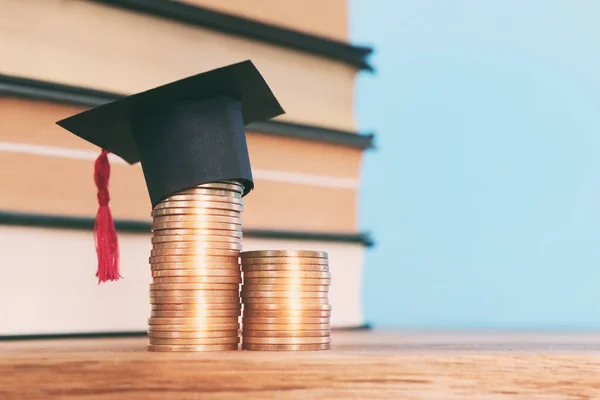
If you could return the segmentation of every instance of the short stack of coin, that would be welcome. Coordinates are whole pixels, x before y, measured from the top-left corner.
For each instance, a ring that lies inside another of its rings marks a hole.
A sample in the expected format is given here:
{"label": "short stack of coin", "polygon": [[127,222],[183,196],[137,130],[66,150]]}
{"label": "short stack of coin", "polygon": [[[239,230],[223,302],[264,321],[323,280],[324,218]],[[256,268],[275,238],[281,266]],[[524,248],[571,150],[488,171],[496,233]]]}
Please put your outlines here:
{"label": "short stack of coin", "polygon": [[239,290],[241,275],[239,260],[242,236],[241,214],[243,210],[242,194],[244,189],[239,183],[228,181],[204,184],[175,194],[158,203],[153,210],[153,246],[150,259],[153,280],[150,286],[151,313],[148,334],[150,351],[210,351],[237,350],[239,342],[239,318],[241,310]]}
{"label": "short stack of coin", "polygon": [[242,332],[242,350],[276,351],[325,350],[330,349],[330,324],[331,306],[328,299],[328,292],[331,279],[327,253],[314,251],[265,250],[241,252],[243,277],[242,296],[243,307]]}

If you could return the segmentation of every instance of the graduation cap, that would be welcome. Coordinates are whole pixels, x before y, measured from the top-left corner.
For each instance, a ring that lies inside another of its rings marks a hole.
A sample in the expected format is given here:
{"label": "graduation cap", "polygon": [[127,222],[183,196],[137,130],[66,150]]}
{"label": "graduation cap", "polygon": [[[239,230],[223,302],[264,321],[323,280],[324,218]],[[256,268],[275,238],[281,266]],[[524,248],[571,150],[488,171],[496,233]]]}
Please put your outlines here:
{"label": "graduation cap", "polygon": [[141,162],[152,206],[176,192],[209,182],[233,180],[244,185],[244,195],[254,188],[244,126],[252,122],[269,119],[285,113],[252,61],[244,61],[193,76],[112,102],[56,122],[63,128],[103,149],[95,164],[95,179],[98,190],[99,208],[94,228],[98,260],[98,279],[102,281],[119,279],[118,260],[119,254],[116,233],[108,205],[109,197],[107,188],[110,171],[107,154],[114,153],[131,164]]}

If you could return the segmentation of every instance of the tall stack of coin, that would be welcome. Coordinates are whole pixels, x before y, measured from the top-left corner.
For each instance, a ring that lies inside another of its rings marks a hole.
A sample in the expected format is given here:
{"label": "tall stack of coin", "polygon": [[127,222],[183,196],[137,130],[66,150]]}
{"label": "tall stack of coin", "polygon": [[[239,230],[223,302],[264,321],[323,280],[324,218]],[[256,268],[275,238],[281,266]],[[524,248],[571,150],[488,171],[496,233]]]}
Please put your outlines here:
{"label": "tall stack of coin", "polygon": [[330,346],[330,324],[331,306],[328,299],[328,292],[331,279],[328,262],[328,256],[326,252],[307,251],[265,250],[241,252],[241,256],[244,279],[242,290],[243,311],[242,330],[243,349],[248,350],[281,351],[316,350],[328,350]]}
{"label": "tall stack of coin", "polygon": [[150,351],[208,351],[237,350],[239,342],[239,318],[241,310],[239,288],[241,277],[239,258],[241,249],[242,231],[241,214],[243,210],[242,194],[244,189],[239,183],[229,181],[204,184],[175,194],[158,203],[153,210],[153,247],[150,258],[153,280],[150,286],[151,313],[148,334]]}

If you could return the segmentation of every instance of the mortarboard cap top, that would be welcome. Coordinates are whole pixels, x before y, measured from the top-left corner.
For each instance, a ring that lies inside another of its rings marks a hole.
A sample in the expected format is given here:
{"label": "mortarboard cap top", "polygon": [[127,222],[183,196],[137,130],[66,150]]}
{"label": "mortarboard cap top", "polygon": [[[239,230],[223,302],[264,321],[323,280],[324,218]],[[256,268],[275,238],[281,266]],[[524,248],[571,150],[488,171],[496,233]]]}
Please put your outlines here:
{"label": "mortarboard cap top", "polygon": [[247,146],[243,127],[251,122],[269,119],[285,113],[254,64],[248,60],[189,77],[118,100],[61,120],[57,124],[78,136],[121,157],[131,164],[141,161],[148,189],[153,206],[166,197],[176,192],[204,183],[223,180],[237,180],[245,184],[245,193],[254,188]]}

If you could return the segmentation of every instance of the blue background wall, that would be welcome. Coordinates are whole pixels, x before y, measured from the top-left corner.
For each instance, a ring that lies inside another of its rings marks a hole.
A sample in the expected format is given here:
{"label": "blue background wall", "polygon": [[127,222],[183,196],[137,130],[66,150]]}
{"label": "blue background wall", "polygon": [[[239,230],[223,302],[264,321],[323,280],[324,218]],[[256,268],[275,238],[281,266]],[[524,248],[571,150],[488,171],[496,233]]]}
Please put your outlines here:
{"label": "blue background wall", "polygon": [[378,150],[365,157],[360,215],[362,228],[373,231],[378,244],[367,256],[365,283],[366,318],[379,326],[494,328],[600,328],[600,35],[600,1],[510,1],[351,0],[351,40],[375,46],[376,75],[363,74],[358,80],[356,106],[360,129],[378,131]]}

